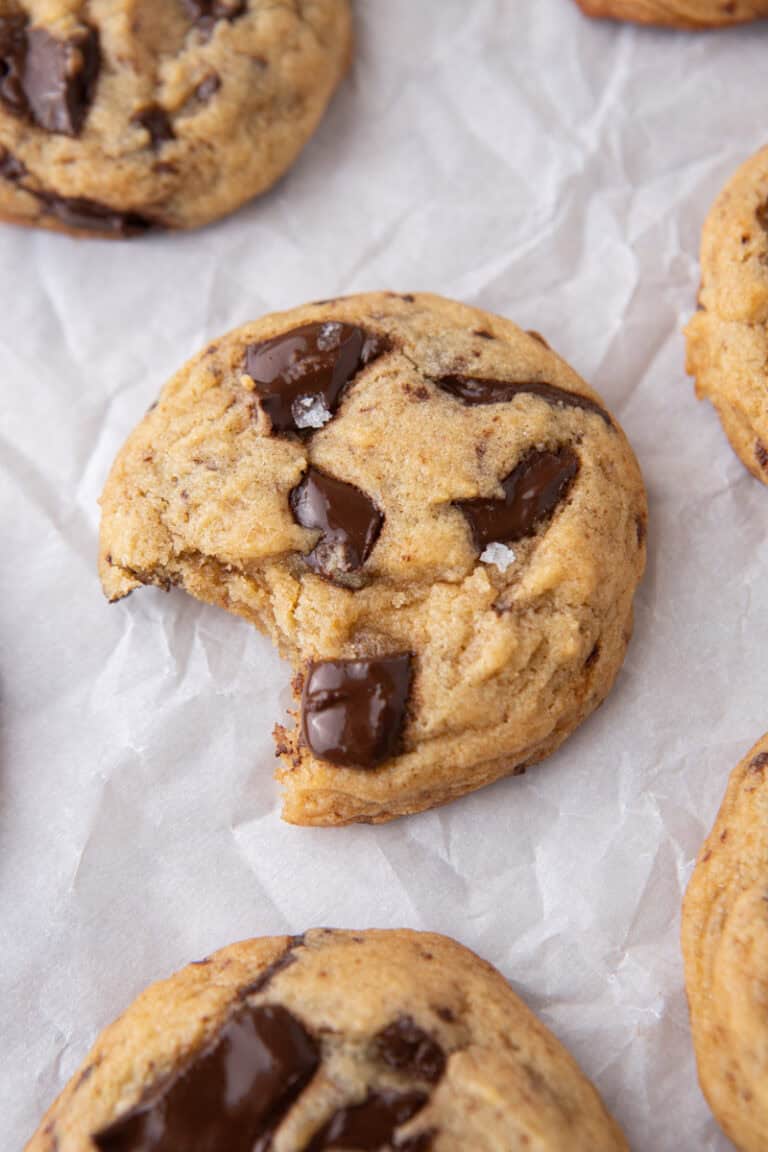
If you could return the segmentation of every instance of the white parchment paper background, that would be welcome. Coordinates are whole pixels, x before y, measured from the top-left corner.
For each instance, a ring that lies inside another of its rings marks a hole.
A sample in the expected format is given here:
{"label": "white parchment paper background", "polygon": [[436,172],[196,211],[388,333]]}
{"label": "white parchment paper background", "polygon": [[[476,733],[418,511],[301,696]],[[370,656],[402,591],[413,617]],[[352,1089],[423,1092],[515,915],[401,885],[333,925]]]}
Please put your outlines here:
{"label": "white parchment paper background", "polygon": [[[364,0],[357,5],[359,48],[354,70],[302,160],[274,192],[228,221],[197,234],[110,245],[0,228],[1,545],[0,990],[0,1148],[19,1150],[98,1032],[149,982],[233,939],[317,925],[429,927],[455,936],[497,965],[573,1051],[641,1152],[726,1149],[697,1088],[687,1026],[678,941],[680,896],[731,769],[768,724],[765,671],[768,648],[768,493],[736,462],[710,409],[696,403],[683,371],[682,323],[695,304],[700,223],[725,177],[768,136],[768,25],[714,35],[667,34],[587,23],[569,0]],[[103,601],[95,574],[97,497],[113,455],[169,374],[206,340],[265,311],[324,296],[377,288],[435,290],[499,312],[540,331],[599,389],[625,426],[643,465],[651,501],[650,557],[628,660],[609,702],[546,765],[435,812],[380,828],[302,831],[279,822],[270,730],[288,700],[288,670],[249,626],[176,593],[145,591],[112,608]]]}

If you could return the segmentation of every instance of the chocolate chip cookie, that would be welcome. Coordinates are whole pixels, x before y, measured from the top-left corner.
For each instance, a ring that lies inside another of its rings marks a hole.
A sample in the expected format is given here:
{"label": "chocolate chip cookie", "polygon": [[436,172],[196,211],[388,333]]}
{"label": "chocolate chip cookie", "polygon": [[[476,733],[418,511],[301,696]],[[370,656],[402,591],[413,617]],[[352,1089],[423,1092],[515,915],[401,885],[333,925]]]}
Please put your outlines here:
{"label": "chocolate chip cookie", "polygon": [[318,929],[296,938],[264,938],[233,945],[147,989],[127,1011],[99,1037],[84,1064],[49,1111],[25,1152],[322,1152],[327,1149],[379,1150],[385,1152],[492,1152],[618,1152],[627,1148],[621,1133],[569,1054],[517,997],[497,971],[449,938],[410,931],[344,932]]}
{"label": "chocolate chip cookie", "polygon": [[768,865],[768,735],[754,747],[732,773],[720,812],[700,854],[683,903],[682,934],[686,984],[700,1083],[719,1124],[742,1152],[763,1152],[768,1145]]}
{"label": "chocolate chip cookie", "polygon": [[731,445],[748,469],[764,483],[768,483],[768,263],[768,148],[763,149],[741,166],[716,201],[705,223],[701,251],[701,285],[698,310],[687,326],[687,371],[695,377],[697,396],[709,399],[715,406]]}
{"label": "chocolate chip cookie", "polygon": [[603,18],[674,27],[684,29],[715,28],[744,23],[768,16],[768,0],[576,0],[586,15]]}
{"label": "chocolate chip cookie", "polygon": [[121,450],[103,492],[100,570],[106,596],[116,601],[142,584],[180,585],[193,595],[242,615],[268,633],[295,667],[300,714],[295,728],[277,730],[287,820],[308,825],[381,820],[435,806],[533,763],[550,753],[606,696],[620,667],[631,630],[633,594],[645,564],[646,502],[640,471],[622,430],[593,391],[537,336],[495,316],[435,296],[383,293],[327,301],[263,318],[214,342],[179,372]]}
{"label": "chocolate chip cookie", "polygon": [[348,0],[161,0],[0,0],[0,218],[78,234],[123,237],[155,228],[193,228],[229,213],[273,184],[291,164],[314,131],[351,55],[351,19]]}

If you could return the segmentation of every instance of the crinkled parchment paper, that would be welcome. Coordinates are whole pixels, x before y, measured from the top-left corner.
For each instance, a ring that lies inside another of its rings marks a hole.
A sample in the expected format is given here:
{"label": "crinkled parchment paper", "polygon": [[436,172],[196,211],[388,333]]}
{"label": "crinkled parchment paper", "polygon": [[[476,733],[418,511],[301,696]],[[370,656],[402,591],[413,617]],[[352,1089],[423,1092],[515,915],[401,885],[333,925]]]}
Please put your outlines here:
{"label": "crinkled parchment paper", "polygon": [[[113,244],[0,228],[0,333],[2,548],[0,609],[2,758],[0,770],[0,1148],[18,1150],[101,1029],[150,981],[236,938],[319,926],[413,926],[450,933],[498,966],[578,1057],[640,1152],[726,1150],[697,1087],[687,1025],[678,939],[681,894],[732,767],[768,724],[765,669],[768,646],[768,493],[737,463],[710,408],[696,403],[684,374],[681,326],[696,302],[699,227],[725,177],[768,136],[768,24],[719,34],[675,34],[588,23],[570,0],[368,0],[357,4],[359,48],[353,71],[299,164],[270,195],[205,232]],[[548,763],[447,807],[383,827],[302,831],[279,820],[270,731],[288,703],[288,670],[250,626],[174,592],[144,591],[108,608],[96,578],[97,498],[113,455],[168,376],[206,340],[265,311],[331,295],[381,288],[439,290],[538,329],[598,389],[624,424],[643,466],[651,501],[650,556],[628,659],[611,698]]]}

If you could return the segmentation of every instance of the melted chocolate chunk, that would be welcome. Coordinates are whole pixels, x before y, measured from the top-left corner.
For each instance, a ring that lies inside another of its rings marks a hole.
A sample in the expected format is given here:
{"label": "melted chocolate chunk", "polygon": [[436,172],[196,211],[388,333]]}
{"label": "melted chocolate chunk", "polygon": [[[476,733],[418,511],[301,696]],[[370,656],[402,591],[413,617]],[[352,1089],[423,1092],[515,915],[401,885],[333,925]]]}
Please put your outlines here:
{"label": "melted chocolate chunk", "polygon": [[596,402],[577,393],[573,393],[545,383],[535,381],[523,382],[509,382],[454,375],[437,380],[438,387],[459,399],[467,405],[484,405],[509,402],[517,396],[526,394],[538,396],[552,404],[581,409],[597,414],[608,424],[612,423],[610,415]]}
{"label": "melted chocolate chunk", "polygon": [[26,18],[22,13],[0,17],[0,100],[12,111],[17,114],[27,114],[27,102],[23,86],[24,63],[26,54]]}
{"label": "melted chocolate chunk", "polygon": [[388,657],[317,662],[311,665],[305,681],[302,704],[304,740],[315,755],[335,765],[372,769],[399,752],[412,674],[412,658],[409,653]]}
{"label": "melted chocolate chunk", "polygon": [[383,343],[357,326],[332,321],[304,325],[267,341],[249,346],[246,353],[245,371],[253,380],[263,408],[275,431],[307,434],[325,424],[337,409],[343,391],[357,373],[383,351]]}
{"label": "melted chocolate chunk", "polygon": [[316,1044],[299,1021],[280,1005],[242,1009],[230,1018],[212,1042],[149,1101],[136,1107],[91,1138],[99,1152],[211,1152],[214,1148],[228,1152],[253,1152],[254,1146],[269,1147],[271,1134],[314,1074],[320,1058]]}
{"label": "melted chocolate chunk", "polygon": [[749,766],[750,770],[754,772],[758,772],[761,771],[768,766],[768,752],[763,752],[754,757]]}
{"label": "melted chocolate chunk", "polygon": [[374,1047],[379,1058],[390,1067],[417,1079],[433,1083],[439,1081],[445,1070],[446,1059],[442,1048],[430,1035],[418,1026],[411,1016],[401,1016],[379,1033],[374,1042]]}
{"label": "melted chocolate chunk", "polygon": [[27,31],[23,79],[23,88],[29,110],[36,123],[46,131],[76,136],[81,131],[93,98],[100,62],[98,34],[94,29],[86,28],[68,40],[59,40],[43,28],[33,27]]}
{"label": "melted chocolate chunk", "polygon": [[51,193],[41,193],[29,191],[40,200],[46,212],[62,222],[69,228],[77,230],[87,230],[127,237],[140,234],[158,226],[154,221],[137,213],[119,211],[89,199],[61,197]]}
{"label": "melted chocolate chunk", "polygon": [[0,148],[0,176],[14,183],[20,182],[28,173],[25,165],[11,153],[4,149]]}
{"label": "melted chocolate chunk", "polygon": [[378,538],[383,522],[383,515],[365,493],[355,486],[329,476],[311,466],[302,481],[290,494],[290,504],[294,518],[298,524],[308,529],[319,529],[323,536],[306,558],[307,565],[324,576],[332,577],[335,573],[357,571],[363,566]]}
{"label": "melted chocolate chunk", "polygon": [[363,1103],[338,1110],[316,1134],[303,1152],[323,1152],[328,1149],[353,1149],[357,1152],[379,1151],[390,1148],[408,1148],[408,1144],[398,1144],[395,1137],[396,1129],[407,1122],[423,1108],[428,1100],[427,1095],[419,1092],[399,1093],[388,1091],[370,1093]]}
{"label": "melted chocolate chunk", "polygon": [[175,139],[175,135],[171,121],[166,111],[158,105],[151,105],[137,113],[133,118],[134,122],[139,124],[146,129],[150,137],[151,146],[156,149],[162,144]]}
{"label": "melted chocolate chunk", "polygon": [[246,11],[247,5],[247,0],[184,0],[188,12],[192,19],[209,27],[219,20],[234,21]]}
{"label": "melted chocolate chunk", "polygon": [[476,547],[482,552],[490,543],[512,543],[530,535],[545,521],[551,517],[557,506],[566,496],[579,470],[579,459],[569,447],[561,447],[557,452],[532,450],[501,483],[506,496],[502,499],[473,499],[454,502],[464,515],[470,527]]}

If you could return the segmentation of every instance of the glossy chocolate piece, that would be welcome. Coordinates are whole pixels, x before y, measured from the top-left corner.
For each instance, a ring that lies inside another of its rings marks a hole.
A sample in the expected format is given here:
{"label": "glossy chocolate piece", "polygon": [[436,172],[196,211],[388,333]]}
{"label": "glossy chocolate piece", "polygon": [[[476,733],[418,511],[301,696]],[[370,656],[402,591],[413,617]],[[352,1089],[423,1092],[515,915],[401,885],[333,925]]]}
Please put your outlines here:
{"label": "glossy chocolate piece", "polygon": [[531,535],[543,523],[551,517],[558,505],[566,496],[579,470],[579,459],[570,448],[563,446],[557,452],[532,450],[501,483],[506,496],[502,499],[475,499],[456,501],[455,505],[464,515],[470,527],[476,548],[481,552],[491,543],[512,543]]}
{"label": "glossy chocolate piece", "polygon": [[374,1046],[377,1057],[390,1067],[417,1080],[424,1080],[430,1083],[437,1083],[444,1073],[446,1060],[444,1051],[434,1038],[418,1026],[411,1016],[400,1016],[378,1034],[374,1042]]}
{"label": "glossy chocolate piece", "polygon": [[23,76],[26,51],[26,32],[27,18],[22,13],[0,17],[0,99],[10,110],[18,115],[24,115],[27,111],[27,102],[23,86]]}
{"label": "glossy chocolate piece", "polygon": [[244,370],[253,380],[263,409],[268,416],[274,431],[307,434],[324,424],[336,411],[343,391],[357,373],[383,351],[383,343],[357,326],[332,321],[302,325],[272,339],[248,346]]}
{"label": "glossy chocolate piece", "polygon": [[370,498],[357,487],[327,475],[317,469],[310,467],[303,480],[290,494],[290,504],[294,518],[301,527],[319,530],[322,534],[320,540],[306,557],[306,562],[312,569],[329,578],[339,572],[352,572],[360,569],[370,554],[380,533],[384,517]]}
{"label": "glossy chocolate piece", "polygon": [[270,1147],[272,1133],[314,1074],[320,1061],[319,1048],[300,1022],[282,1006],[244,1007],[232,1016],[208,1046],[170,1079],[155,1095],[92,1137],[95,1148],[102,1152],[251,1152]]}
{"label": "glossy chocolate piece", "polygon": [[69,40],[59,40],[42,27],[32,27],[27,30],[25,58],[23,72],[23,88],[30,114],[40,127],[52,133],[59,133],[75,136],[80,133],[92,102],[100,65],[98,34],[94,29],[84,28]]}
{"label": "glossy chocolate piece", "polygon": [[509,402],[519,395],[535,395],[555,405],[586,410],[597,414],[608,424],[612,423],[610,415],[596,402],[584,396],[541,382],[534,381],[522,382],[511,382],[454,375],[440,378],[436,382],[438,387],[459,399],[467,405],[484,405]]}
{"label": "glossy chocolate piece", "polygon": [[412,675],[412,658],[409,653],[393,656],[366,659],[327,661],[311,664],[306,677],[302,701],[303,737],[314,755],[335,765],[360,768],[373,768],[397,754],[400,748]]}
{"label": "glossy chocolate piece", "polygon": [[137,113],[133,118],[134,122],[145,128],[149,134],[151,146],[156,150],[161,144],[175,139],[175,135],[171,121],[165,109],[158,105],[151,105]]}
{"label": "glossy chocolate piece", "polygon": [[[323,1152],[330,1149],[353,1149],[357,1152],[384,1152],[389,1149],[408,1149],[408,1143],[397,1143],[395,1135],[396,1129],[406,1123],[424,1107],[428,1100],[428,1095],[420,1092],[401,1093],[388,1091],[370,1093],[361,1104],[339,1109],[317,1133],[305,1148],[304,1152]],[[422,1148],[430,1146],[422,1144]]]}

